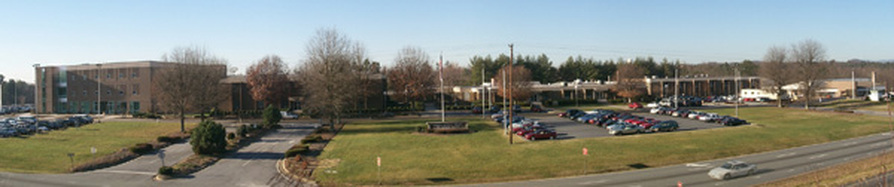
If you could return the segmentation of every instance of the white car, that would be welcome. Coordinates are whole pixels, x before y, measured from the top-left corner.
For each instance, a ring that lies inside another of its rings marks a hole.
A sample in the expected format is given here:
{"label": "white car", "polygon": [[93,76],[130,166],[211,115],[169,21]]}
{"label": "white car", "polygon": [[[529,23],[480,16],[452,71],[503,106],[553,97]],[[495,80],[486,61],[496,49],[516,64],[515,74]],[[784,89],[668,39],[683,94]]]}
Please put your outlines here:
{"label": "white car", "polygon": [[655,102],[650,103],[646,104],[646,107],[649,108],[656,108],[661,106],[657,103]]}
{"label": "white car", "polygon": [[654,114],[658,114],[661,110],[666,110],[666,108],[662,107],[656,107],[651,109],[650,108],[650,113]]}
{"label": "white car", "polygon": [[713,121],[717,120],[721,118],[722,117],[715,113],[710,113],[708,114],[701,115],[697,118],[701,121]]}
{"label": "white car", "polygon": [[281,114],[282,118],[287,119],[296,119],[300,117],[298,115],[291,112],[281,111]]}
{"label": "white car", "polygon": [[754,174],[758,167],[754,164],[749,164],[742,161],[734,160],[727,162],[721,166],[713,169],[709,171],[708,175],[712,178],[720,180],[725,180],[730,179],[736,177],[746,176]]}

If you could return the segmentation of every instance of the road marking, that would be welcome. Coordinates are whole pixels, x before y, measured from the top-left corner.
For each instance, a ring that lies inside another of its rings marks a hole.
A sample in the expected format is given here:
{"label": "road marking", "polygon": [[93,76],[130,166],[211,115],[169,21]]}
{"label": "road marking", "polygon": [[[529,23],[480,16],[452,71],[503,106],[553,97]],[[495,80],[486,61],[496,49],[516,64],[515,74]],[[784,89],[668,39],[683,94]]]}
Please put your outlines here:
{"label": "road marking", "polygon": [[809,157],[808,159],[811,160],[824,157],[828,154],[819,154],[821,155],[817,155]]}
{"label": "road marking", "polygon": [[580,185],[586,185],[599,184],[607,182],[608,180],[602,179],[604,180],[591,181],[583,182],[581,183],[577,183]]}
{"label": "road marking", "polygon": [[688,163],[684,166],[689,167],[710,167],[710,165],[709,164],[693,163]]}
{"label": "road marking", "polygon": [[790,170],[786,171],[790,173],[795,171],[795,169],[788,169]]}
{"label": "road marking", "polygon": [[718,182],[713,184],[716,186],[723,186],[724,183],[722,182]]}
{"label": "road marking", "polygon": [[859,143],[856,141],[850,141],[852,142],[845,143],[844,146],[847,147],[857,144]]}
{"label": "road marking", "polygon": [[133,171],[119,170],[99,170],[95,172],[99,172],[112,173],[127,174],[131,174],[148,175],[156,175],[156,173],[152,172]]}
{"label": "road marking", "polygon": [[885,146],[889,143],[886,141],[885,142],[881,142],[877,143],[871,145],[870,147],[874,148],[876,147]]}
{"label": "road marking", "polygon": [[788,153],[777,155],[776,158],[779,158],[791,156],[798,154],[795,152],[790,152],[792,153]]}
{"label": "road marking", "polygon": [[243,164],[242,165],[243,167],[247,165],[253,161],[250,159],[254,159],[252,158],[251,158]]}
{"label": "road marking", "polygon": [[887,133],[883,133],[880,135],[887,136],[892,134],[889,132],[885,132]]}

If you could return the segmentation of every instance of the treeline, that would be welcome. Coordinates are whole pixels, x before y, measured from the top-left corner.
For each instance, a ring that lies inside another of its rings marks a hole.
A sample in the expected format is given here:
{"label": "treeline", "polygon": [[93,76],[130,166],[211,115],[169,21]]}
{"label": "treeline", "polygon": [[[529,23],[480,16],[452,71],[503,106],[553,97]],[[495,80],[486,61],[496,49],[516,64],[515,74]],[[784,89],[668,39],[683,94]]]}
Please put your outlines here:
{"label": "treeline", "polygon": [[34,84],[30,84],[21,80],[6,80],[4,75],[0,75],[0,84],[2,84],[2,101],[3,105],[12,105],[16,103],[20,104],[30,103],[34,103],[34,99],[35,91]]}

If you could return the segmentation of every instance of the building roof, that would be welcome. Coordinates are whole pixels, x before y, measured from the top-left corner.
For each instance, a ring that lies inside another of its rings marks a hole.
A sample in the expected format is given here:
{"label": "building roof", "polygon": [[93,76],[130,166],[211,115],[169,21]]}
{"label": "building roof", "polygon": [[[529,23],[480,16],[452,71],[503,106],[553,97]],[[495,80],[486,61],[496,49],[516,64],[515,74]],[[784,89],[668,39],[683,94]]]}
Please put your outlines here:
{"label": "building roof", "polygon": [[220,83],[234,84],[235,83],[247,83],[247,79],[245,75],[230,75],[232,76],[228,76],[220,81]]}

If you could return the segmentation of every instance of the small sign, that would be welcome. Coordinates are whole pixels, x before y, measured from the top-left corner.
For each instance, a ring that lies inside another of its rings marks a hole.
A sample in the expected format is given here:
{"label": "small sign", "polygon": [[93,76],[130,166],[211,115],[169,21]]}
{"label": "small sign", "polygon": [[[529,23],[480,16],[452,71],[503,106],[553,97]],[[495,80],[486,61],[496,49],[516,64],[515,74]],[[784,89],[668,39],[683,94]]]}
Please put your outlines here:
{"label": "small sign", "polygon": [[68,153],[67,155],[68,157],[72,157],[76,154],[72,153]]}
{"label": "small sign", "polygon": [[97,150],[95,147],[91,147],[91,153],[94,154],[98,151]]}
{"label": "small sign", "polygon": [[380,168],[381,164],[381,158],[377,156],[377,166],[379,166]]}
{"label": "small sign", "polygon": [[165,154],[164,151],[159,151],[158,156],[160,159],[164,159],[165,158]]}
{"label": "small sign", "polygon": [[584,155],[588,155],[588,149],[586,148],[582,148],[582,154]]}

